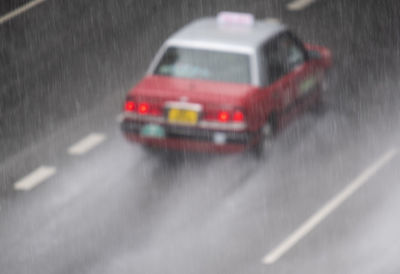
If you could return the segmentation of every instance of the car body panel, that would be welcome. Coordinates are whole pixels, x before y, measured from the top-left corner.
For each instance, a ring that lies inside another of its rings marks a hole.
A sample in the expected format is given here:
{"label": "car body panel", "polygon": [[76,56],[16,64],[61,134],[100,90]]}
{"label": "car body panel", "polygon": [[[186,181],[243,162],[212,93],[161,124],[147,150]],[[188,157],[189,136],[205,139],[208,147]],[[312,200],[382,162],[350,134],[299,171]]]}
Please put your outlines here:
{"label": "car body panel", "polygon": [[152,75],[146,77],[127,95],[145,100],[148,99],[157,98],[157,100],[170,101],[189,101],[209,105],[215,104],[219,105],[222,103],[228,105],[240,105],[247,96],[257,88],[251,85],[241,84],[225,83],[193,79],[189,79]]}
{"label": "car body panel", "polygon": [[[144,115],[126,110],[122,128],[128,140],[148,145],[176,149],[215,151],[239,151],[252,146],[260,140],[260,129],[272,115],[279,115],[279,129],[284,126],[300,112],[316,102],[321,96],[321,83],[329,66],[333,65],[330,51],[323,47],[293,40],[301,61],[274,81],[270,70],[273,61],[265,57],[270,41],[278,40],[281,35],[292,36],[284,25],[274,22],[257,21],[252,28],[219,27],[214,17],[195,21],[171,36],[162,46],[155,57],[145,77],[128,93],[127,98],[136,104],[146,103],[159,110],[156,115]],[[250,58],[251,83],[220,82],[203,79],[181,78],[154,74],[160,60],[169,47],[175,47],[247,54]],[[197,114],[195,123],[174,123],[170,118],[171,111],[176,109],[187,114],[193,109]],[[143,135],[143,129],[148,125],[157,129],[163,134],[152,136]],[[230,118],[229,122],[213,119],[226,110]],[[233,120],[233,114],[239,111],[245,119],[237,121]]]}

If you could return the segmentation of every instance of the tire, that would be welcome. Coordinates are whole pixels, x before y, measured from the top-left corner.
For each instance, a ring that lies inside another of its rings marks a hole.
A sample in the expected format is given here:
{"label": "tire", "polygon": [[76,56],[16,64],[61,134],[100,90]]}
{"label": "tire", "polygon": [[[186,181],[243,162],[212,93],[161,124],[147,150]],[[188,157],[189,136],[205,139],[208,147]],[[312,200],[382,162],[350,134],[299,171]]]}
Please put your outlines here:
{"label": "tire", "polygon": [[325,107],[324,96],[327,91],[329,86],[328,81],[325,77],[322,82],[319,85],[319,90],[316,92],[318,92],[317,97],[314,103],[311,107],[311,112],[316,115],[320,115],[324,114],[325,110]]}
{"label": "tire", "polygon": [[265,154],[265,149],[270,148],[271,145],[273,140],[277,133],[278,129],[278,116],[275,114],[271,114],[264,124],[260,129],[259,135],[260,133],[260,135],[258,143],[254,145],[252,149],[253,153],[256,157],[258,159],[263,158]]}
{"label": "tire", "polygon": [[324,104],[322,93],[320,93],[313,104],[310,109],[313,114],[318,116],[324,114],[325,110],[325,102]]}

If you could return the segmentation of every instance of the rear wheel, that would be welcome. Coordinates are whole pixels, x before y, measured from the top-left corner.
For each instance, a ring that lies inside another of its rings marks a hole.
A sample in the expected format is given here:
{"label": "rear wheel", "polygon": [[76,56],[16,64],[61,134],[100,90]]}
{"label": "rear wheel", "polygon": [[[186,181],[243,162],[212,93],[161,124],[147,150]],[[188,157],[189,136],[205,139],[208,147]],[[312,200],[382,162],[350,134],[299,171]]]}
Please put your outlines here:
{"label": "rear wheel", "polygon": [[319,85],[319,90],[317,91],[318,93],[314,102],[311,108],[311,112],[317,115],[320,115],[324,113],[325,109],[325,104],[323,99],[326,92],[328,88],[328,83],[326,77]]}
{"label": "rear wheel", "polygon": [[317,97],[314,102],[312,106],[311,107],[311,112],[316,115],[320,115],[324,113],[325,107],[325,106],[322,96],[323,98],[321,91],[317,96]]}
{"label": "rear wheel", "polygon": [[253,152],[257,158],[262,158],[265,154],[265,150],[266,150],[273,145],[272,144],[273,139],[277,132],[278,128],[278,119],[277,115],[273,114],[269,116],[269,117],[261,128],[259,134],[259,139],[258,143],[254,145],[253,150]]}

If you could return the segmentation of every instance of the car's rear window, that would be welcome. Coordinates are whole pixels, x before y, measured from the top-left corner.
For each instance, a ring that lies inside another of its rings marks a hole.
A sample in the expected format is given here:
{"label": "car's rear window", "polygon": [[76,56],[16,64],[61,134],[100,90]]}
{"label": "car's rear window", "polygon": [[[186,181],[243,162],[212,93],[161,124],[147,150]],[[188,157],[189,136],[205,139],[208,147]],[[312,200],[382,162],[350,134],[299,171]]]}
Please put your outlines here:
{"label": "car's rear window", "polygon": [[246,83],[246,84],[250,83],[250,56],[246,54],[209,50],[188,48],[174,47],[169,47],[165,52],[155,70],[154,74],[175,77],[216,81],[223,82]]}

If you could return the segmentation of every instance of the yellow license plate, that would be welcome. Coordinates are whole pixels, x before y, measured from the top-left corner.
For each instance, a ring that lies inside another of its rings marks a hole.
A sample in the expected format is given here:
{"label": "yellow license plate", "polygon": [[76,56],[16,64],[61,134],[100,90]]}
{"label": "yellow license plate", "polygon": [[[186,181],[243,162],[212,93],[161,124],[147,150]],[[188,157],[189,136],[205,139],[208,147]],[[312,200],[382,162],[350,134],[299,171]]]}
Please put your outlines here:
{"label": "yellow license plate", "polygon": [[198,119],[198,112],[190,110],[174,109],[170,109],[168,113],[168,122],[173,123],[177,123],[194,125],[197,123]]}

